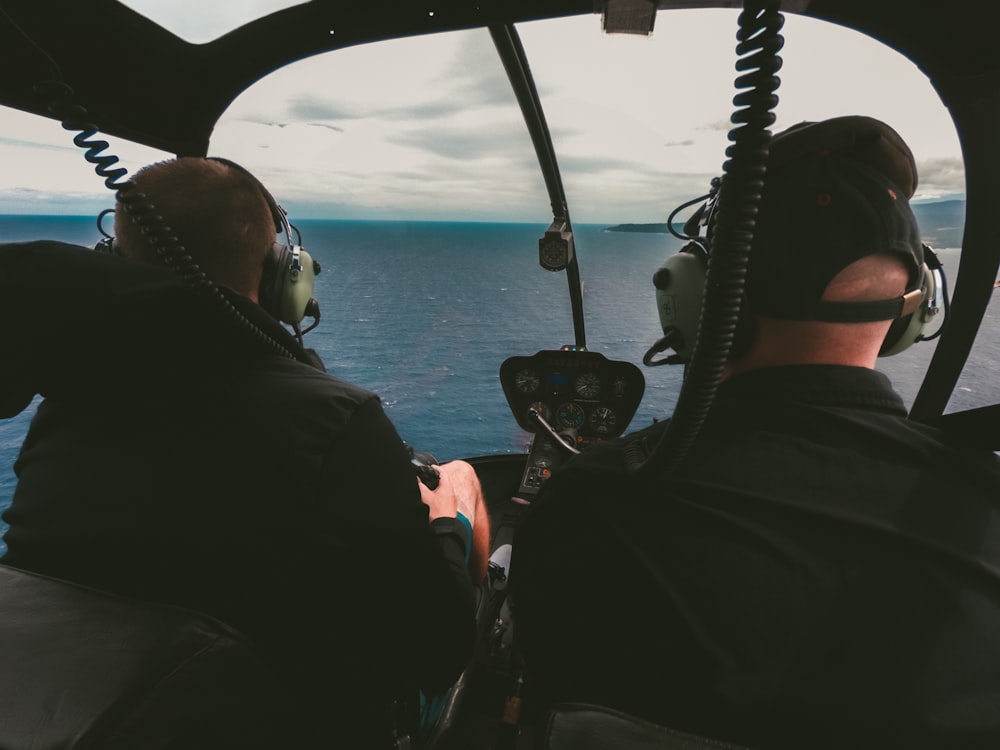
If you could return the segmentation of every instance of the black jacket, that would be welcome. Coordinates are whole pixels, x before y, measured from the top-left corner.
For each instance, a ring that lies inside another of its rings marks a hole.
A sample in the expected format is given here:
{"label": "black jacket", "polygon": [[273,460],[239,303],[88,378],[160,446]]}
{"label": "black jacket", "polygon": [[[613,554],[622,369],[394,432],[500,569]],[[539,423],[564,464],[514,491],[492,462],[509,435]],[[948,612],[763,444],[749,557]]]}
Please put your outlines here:
{"label": "black jacket", "polygon": [[997,748],[1000,744],[1000,465],[994,454],[907,419],[902,403],[882,374],[861,368],[802,366],[748,372],[725,382],[688,460],[672,474],[627,475],[625,444],[636,439],[656,443],[666,423],[576,457],[547,482],[517,534],[511,572],[515,635],[527,662],[527,687],[539,704],[561,699],[604,703],[678,729],[760,748]]}
{"label": "black jacket", "polygon": [[[225,291],[193,291],[168,271],[56,243],[0,246],[0,344],[3,348],[0,417],[16,415],[37,392],[44,396],[15,466],[19,484],[5,518],[9,525],[4,563],[127,595],[199,609],[235,626],[273,656],[298,703],[312,708],[324,730],[341,739],[373,728],[372,708],[384,706],[388,695],[416,685],[431,693],[449,686],[470,657],[474,639],[473,595],[460,538],[431,529],[404,447],[375,395],[325,374],[286,331],[249,300]],[[246,324],[248,319],[280,345],[281,353]],[[239,313],[223,310],[219,294]]]}

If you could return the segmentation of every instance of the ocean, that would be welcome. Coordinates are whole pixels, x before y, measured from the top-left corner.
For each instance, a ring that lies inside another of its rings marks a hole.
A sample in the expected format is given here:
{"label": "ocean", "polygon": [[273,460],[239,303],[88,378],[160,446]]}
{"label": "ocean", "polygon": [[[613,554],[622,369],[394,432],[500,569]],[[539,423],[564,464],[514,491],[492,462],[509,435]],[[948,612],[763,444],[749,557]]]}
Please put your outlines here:
{"label": "ocean", "polygon": [[[319,327],[306,335],[306,345],[317,350],[332,375],[377,392],[403,440],[441,460],[525,451],[531,436],[517,427],[499,385],[498,370],[506,358],[575,343],[566,274],[546,271],[538,265],[537,242],[548,224],[504,224],[302,220],[297,223],[305,247],[322,266],[314,291],[323,315]],[[583,287],[587,347],[606,356],[639,364],[646,349],[660,336],[651,276],[664,259],[678,249],[679,241],[666,234],[607,231],[607,225],[574,226]],[[0,242],[46,238],[92,246],[100,238],[93,217],[44,217],[0,216]],[[1000,348],[996,342],[976,348],[950,407],[958,409],[1000,401],[1000,385],[992,375],[1000,368]],[[671,414],[681,385],[680,367],[642,368],[646,379],[645,398],[630,427],[638,428]],[[913,400],[934,347],[932,343],[915,346],[880,363],[908,404]],[[15,483],[12,467],[35,406],[0,424],[0,511],[10,502]],[[953,279],[959,251],[945,248],[939,252]],[[995,304],[988,313],[996,329],[1000,310]]]}

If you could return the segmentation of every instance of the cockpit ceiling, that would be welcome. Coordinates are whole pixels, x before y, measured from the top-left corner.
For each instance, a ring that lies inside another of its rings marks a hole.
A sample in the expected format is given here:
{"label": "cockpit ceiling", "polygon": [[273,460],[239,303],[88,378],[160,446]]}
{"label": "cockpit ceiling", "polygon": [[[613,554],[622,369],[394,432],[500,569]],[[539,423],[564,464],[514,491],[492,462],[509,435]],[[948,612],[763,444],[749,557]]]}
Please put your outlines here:
{"label": "cockpit ceiling", "polygon": [[[67,3],[63,0],[0,0],[0,104],[50,116],[51,97],[37,91],[37,82],[58,77],[71,86],[75,100],[86,104],[89,117],[101,131],[180,155],[204,152],[216,121],[236,96],[258,79],[287,64],[321,52],[384,39],[574,15],[610,13],[614,18],[636,11],[643,0],[384,0],[374,3],[317,0],[289,5],[290,0],[265,0],[285,7],[252,3],[249,21],[208,42],[193,44],[164,26],[163,7],[175,5],[164,0],[156,2],[158,23],[151,19],[153,0],[128,0],[140,12],[115,0]],[[990,4],[967,0],[944,3],[903,0],[789,0],[783,10],[832,21],[874,36],[907,56],[926,72],[946,99],[949,87],[992,86],[999,75]],[[740,8],[742,3],[719,0],[659,0],[657,17],[643,21],[658,28],[669,23],[669,10],[680,8]],[[219,11],[205,14],[199,10],[169,23],[190,25],[204,15],[206,22],[220,23]],[[199,38],[199,33],[186,30],[187,38]],[[200,36],[213,36],[208,25]]]}

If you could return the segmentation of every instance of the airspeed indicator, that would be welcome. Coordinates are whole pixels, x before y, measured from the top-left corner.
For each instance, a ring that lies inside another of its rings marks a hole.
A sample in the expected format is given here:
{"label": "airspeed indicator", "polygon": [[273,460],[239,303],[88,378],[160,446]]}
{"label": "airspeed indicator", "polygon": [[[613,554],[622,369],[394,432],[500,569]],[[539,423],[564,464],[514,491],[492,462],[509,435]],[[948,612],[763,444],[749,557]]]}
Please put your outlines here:
{"label": "airspeed indicator", "polygon": [[537,373],[533,369],[525,368],[516,373],[514,380],[515,387],[521,392],[526,393],[534,392],[540,386],[540,379]]}
{"label": "airspeed indicator", "polygon": [[590,372],[585,372],[577,377],[574,383],[574,388],[575,392],[580,398],[591,399],[596,398],[600,394],[601,386],[601,380],[597,374]]}

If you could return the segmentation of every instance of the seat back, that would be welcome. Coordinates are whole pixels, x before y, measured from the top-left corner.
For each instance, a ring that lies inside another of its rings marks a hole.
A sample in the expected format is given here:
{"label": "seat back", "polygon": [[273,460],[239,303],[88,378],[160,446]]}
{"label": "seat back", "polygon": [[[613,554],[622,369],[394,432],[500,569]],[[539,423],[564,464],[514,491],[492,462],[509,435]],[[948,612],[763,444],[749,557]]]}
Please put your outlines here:
{"label": "seat back", "polygon": [[577,703],[556,704],[548,714],[542,740],[542,750],[749,750],[739,746],[675,731],[606,707]]}
{"label": "seat back", "polygon": [[66,582],[0,565],[0,750],[109,750],[258,748],[273,747],[280,702],[270,672],[239,633],[206,615],[174,607],[138,602]]}

